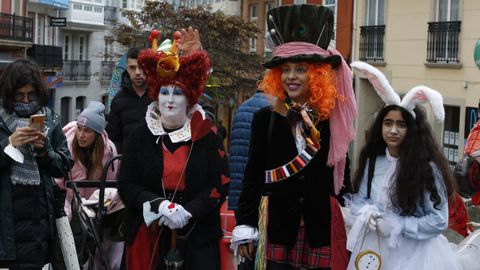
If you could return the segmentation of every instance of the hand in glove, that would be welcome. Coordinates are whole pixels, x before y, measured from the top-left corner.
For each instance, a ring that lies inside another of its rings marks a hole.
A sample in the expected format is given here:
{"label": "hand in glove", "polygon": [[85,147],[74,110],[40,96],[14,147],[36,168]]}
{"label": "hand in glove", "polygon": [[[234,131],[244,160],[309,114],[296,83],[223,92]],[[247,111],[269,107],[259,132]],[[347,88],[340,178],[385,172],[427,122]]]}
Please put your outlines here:
{"label": "hand in glove", "polygon": [[395,219],[387,216],[381,216],[377,218],[377,226],[379,231],[383,237],[389,237],[393,229],[397,226],[396,221]]}
{"label": "hand in glove", "polygon": [[376,231],[377,227],[377,219],[382,215],[377,211],[372,210],[374,211],[367,211],[365,214],[366,223],[371,231]]}
{"label": "hand in glove", "polygon": [[170,203],[162,202],[159,208],[159,212],[162,216],[159,221],[159,225],[163,225],[167,226],[171,229],[176,229],[183,228],[188,222],[188,220],[193,216],[189,212],[184,209],[181,205],[174,203]]}

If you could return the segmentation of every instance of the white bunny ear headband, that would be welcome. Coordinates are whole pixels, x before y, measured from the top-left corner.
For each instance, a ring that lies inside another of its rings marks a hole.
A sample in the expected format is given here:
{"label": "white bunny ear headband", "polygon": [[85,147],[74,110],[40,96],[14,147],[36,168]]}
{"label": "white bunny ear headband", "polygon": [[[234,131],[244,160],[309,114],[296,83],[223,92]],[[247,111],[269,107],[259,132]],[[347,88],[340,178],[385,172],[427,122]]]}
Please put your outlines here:
{"label": "white bunny ear headband", "polygon": [[374,67],[364,62],[356,61],[351,64],[351,67],[356,69],[364,74],[370,82],[383,102],[387,105],[396,105],[405,108],[415,119],[416,115],[413,111],[417,104],[427,101],[429,102],[431,106],[436,119],[440,122],[443,122],[445,115],[443,104],[443,98],[439,92],[428,87],[421,85],[413,87],[402,99],[400,97],[389,83],[384,74]]}

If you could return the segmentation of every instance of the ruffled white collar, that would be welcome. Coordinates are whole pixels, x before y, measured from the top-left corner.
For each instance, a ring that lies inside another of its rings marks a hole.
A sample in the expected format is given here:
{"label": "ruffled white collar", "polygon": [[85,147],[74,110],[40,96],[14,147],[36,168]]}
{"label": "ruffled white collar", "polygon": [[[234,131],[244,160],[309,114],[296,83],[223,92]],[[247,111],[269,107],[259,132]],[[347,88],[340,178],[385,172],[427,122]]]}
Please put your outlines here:
{"label": "ruffled white collar", "polygon": [[191,137],[191,118],[193,114],[197,111],[201,113],[203,118],[205,119],[205,112],[201,106],[197,104],[194,105],[187,114],[187,119],[183,126],[179,129],[171,132],[166,132],[161,122],[160,117],[160,111],[158,107],[158,101],[153,101],[147,108],[145,119],[148,127],[154,136],[161,136],[167,134],[172,142],[173,143],[190,141]]}

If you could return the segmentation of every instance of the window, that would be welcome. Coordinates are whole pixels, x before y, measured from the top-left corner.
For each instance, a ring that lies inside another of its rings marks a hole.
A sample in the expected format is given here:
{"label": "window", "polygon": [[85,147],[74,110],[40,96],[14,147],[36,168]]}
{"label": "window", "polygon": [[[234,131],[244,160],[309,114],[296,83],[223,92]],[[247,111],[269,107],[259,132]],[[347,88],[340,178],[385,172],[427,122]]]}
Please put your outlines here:
{"label": "window", "polygon": [[459,35],[461,28],[461,22],[459,19],[459,0],[435,0],[435,21],[428,24],[427,62],[435,63],[439,62],[444,63],[459,63]]}
{"label": "window", "polygon": [[45,31],[45,17],[42,15],[38,15],[37,13],[37,28],[36,33],[37,31],[36,39],[36,43],[40,45],[44,45]]}
{"label": "window", "polygon": [[332,40],[335,40],[337,25],[337,6],[336,4],[337,0],[324,0],[324,6],[328,8],[333,12],[334,16],[334,26]]}
{"label": "window", "polygon": [[78,59],[79,61],[83,61],[84,60],[85,44],[85,38],[84,36],[80,36],[79,39],[79,55]]}
{"label": "window", "polygon": [[384,61],[383,54],[384,56],[384,46],[385,24],[384,20],[385,14],[385,0],[368,0],[365,4],[365,25],[360,27],[360,60],[373,62],[376,61]]}
{"label": "window", "polygon": [[122,0],[122,8],[127,8],[128,7],[128,3],[127,0]]}
{"label": "window", "polygon": [[84,5],[84,11],[92,11],[93,9],[93,7],[89,5]]}
{"label": "window", "polygon": [[304,0],[294,0],[294,4],[306,4],[306,1]]}
{"label": "window", "polygon": [[257,5],[250,5],[250,19],[253,20],[257,19]]}
{"label": "window", "polygon": [[65,35],[64,40],[64,60],[69,60],[70,41],[70,37],[69,35]]}
{"label": "window", "polygon": [[80,4],[73,4],[73,9],[78,10],[82,10],[82,5]]}
{"label": "window", "polygon": [[[13,13],[14,13],[19,16],[23,16],[22,7],[22,2],[24,1],[13,1]],[[4,5],[6,4],[8,7],[8,5],[9,4],[4,3]],[[5,1],[1,1],[3,2]]]}
{"label": "window", "polygon": [[76,98],[76,109],[75,113],[76,117],[77,118],[84,109],[86,97],[81,96]]}
{"label": "window", "polygon": [[71,97],[62,97],[61,100],[61,109],[60,107],[61,120],[62,126],[63,126],[67,125],[70,121],[70,107]]}
{"label": "window", "polygon": [[257,42],[256,37],[252,38],[250,40],[250,52],[256,52],[256,46]]}
{"label": "window", "polygon": [[47,22],[45,26],[45,35],[46,33],[45,45],[54,45],[54,36],[53,38],[54,31],[53,27],[49,25],[48,21],[50,20],[50,17],[47,17]]}
{"label": "window", "polygon": [[112,61],[113,42],[113,38],[110,36],[106,36],[104,39],[104,61]]}
{"label": "window", "polygon": [[446,21],[458,21],[459,19],[459,0],[437,0],[436,5],[436,20],[437,22]]}
{"label": "window", "polygon": [[[266,31],[265,40],[265,55],[266,59],[270,59],[271,57],[271,47],[273,47],[273,42],[269,36],[270,35],[268,32],[268,24],[267,22],[268,18],[266,18],[265,21],[265,33]],[[272,2],[269,2],[265,3],[265,10],[267,11],[273,8],[274,7],[274,3]]]}
{"label": "window", "polygon": [[462,143],[463,145],[463,140],[459,142],[459,133],[460,111],[460,107],[452,106],[445,106],[445,119],[444,123],[443,146],[444,154],[448,161],[453,167],[458,159],[458,152],[459,144]]}
{"label": "window", "polygon": [[102,13],[103,9],[102,7],[94,7],[94,12],[98,13]]}
{"label": "window", "polygon": [[369,0],[367,1],[367,5],[366,12],[367,10],[366,21],[366,25],[370,26],[371,25],[384,25],[385,0]]}

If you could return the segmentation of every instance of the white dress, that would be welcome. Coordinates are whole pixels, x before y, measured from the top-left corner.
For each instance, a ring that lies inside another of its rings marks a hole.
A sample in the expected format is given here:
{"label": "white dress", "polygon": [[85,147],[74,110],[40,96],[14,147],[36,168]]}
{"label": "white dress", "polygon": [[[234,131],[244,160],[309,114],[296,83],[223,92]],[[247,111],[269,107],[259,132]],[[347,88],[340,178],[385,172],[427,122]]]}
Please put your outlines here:
{"label": "white dress", "polygon": [[[366,167],[359,192],[353,195],[350,205],[350,214],[349,218],[353,224],[347,238],[347,247],[352,253],[347,270],[355,270],[355,261],[358,254],[367,249],[373,250],[381,256],[381,270],[461,270],[462,268],[447,239],[441,233],[448,228],[448,204],[442,179],[442,175],[435,165],[431,163],[437,188],[441,198],[439,209],[434,208],[427,191],[424,197],[424,207],[417,206],[417,210],[413,216],[399,216],[399,210],[392,206],[390,198],[390,189],[391,181],[394,177],[397,164],[397,159],[391,156],[386,149],[386,156],[377,156],[371,190],[371,196],[367,200],[368,163]],[[382,213],[384,218],[392,224],[393,228],[389,236],[385,237],[379,232],[370,230],[366,220],[370,209]]]}

